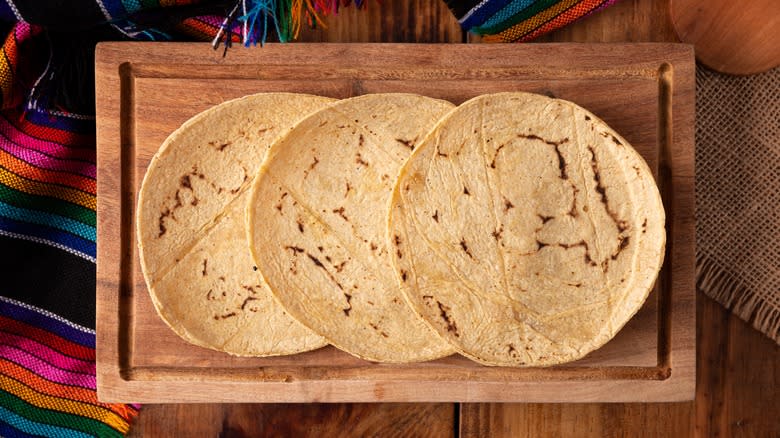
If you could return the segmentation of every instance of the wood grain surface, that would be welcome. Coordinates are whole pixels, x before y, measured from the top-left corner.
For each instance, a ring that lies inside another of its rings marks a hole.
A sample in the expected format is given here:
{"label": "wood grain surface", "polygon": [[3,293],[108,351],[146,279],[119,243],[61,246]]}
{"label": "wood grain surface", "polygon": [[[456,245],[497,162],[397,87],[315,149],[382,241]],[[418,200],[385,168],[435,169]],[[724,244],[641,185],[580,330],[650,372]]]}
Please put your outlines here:
{"label": "wood grain surface", "polygon": [[703,64],[717,71],[730,74],[743,75],[760,73],[780,65],[780,3],[776,0],[753,0],[745,2],[736,2],[729,0],[672,0],[670,17],[678,36],[682,41],[695,46],[697,59]]}
{"label": "wood grain surface", "polygon": [[[184,436],[238,437],[272,435],[283,436],[283,432],[294,430],[301,436],[396,436],[399,430],[407,436],[509,436],[525,437],[570,436],[745,437],[780,437],[780,392],[780,347],[700,293],[698,299],[698,388],[695,402],[657,404],[467,404],[460,406],[460,417],[451,415],[456,404],[405,404],[389,413],[387,405],[368,404],[292,405],[267,404],[145,405],[130,432],[131,437]],[[306,32],[304,41],[408,41],[425,38],[430,42],[454,42],[459,37],[457,25],[440,0],[418,0],[407,2],[384,1],[382,8],[401,8],[390,18],[372,14],[367,20],[361,11],[345,13],[326,31]],[[668,15],[668,0],[622,0],[610,8],[548,36],[542,37],[541,41],[615,42],[676,41]],[[407,24],[411,20],[420,23],[439,23],[437,30],[409,36]],[[387,6],[391,3],[415,4],[414,17],[410,18],[404,6]],[[418,421],[416,428],[396,428],[411,421]],[[437,412],[429,418],[418,418],[418,412]],[[344,415],[336,412],[350,412],[351,422],[343,424]],[[452,29],[449,39],[439,35],[442,29]]]}

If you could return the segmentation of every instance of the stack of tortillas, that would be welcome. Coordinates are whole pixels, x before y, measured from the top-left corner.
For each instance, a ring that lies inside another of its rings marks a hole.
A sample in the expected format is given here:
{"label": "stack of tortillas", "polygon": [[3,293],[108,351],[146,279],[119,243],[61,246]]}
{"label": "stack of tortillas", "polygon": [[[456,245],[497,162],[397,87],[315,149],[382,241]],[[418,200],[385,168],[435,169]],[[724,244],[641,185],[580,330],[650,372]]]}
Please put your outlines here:
{"label": "stack of tortillas", "polygon": [[576,360],[609,341],[643,304],[662,265],[665,244],[664,213],[660,195],[647,164],[625,140],[594,115],[570,102],[527,93],[507,93],[479,96],[456,107],[448,102],[411,94],[373,94],[338,101],[309,95],[276,93],[256,95],[224,103],[192,118],[167,139],[150,164],[139,195],[137,222],[141,264],[154,305],[164,321],[188,342],[237,355],[264,356],[299,353],[329,344],[365,360],[393,363],[426,361],[458,353],[486,365],[541,366]]}

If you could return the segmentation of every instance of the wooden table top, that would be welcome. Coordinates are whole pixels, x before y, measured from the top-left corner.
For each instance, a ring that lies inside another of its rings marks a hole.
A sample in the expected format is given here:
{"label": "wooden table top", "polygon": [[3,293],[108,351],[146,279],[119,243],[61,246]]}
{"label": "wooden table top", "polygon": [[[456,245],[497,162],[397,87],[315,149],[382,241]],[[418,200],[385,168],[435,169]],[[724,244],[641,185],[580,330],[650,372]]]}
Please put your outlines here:
{"label": "wooden table top", "polygon": [[[654,436],[665,437],[780,436],[780,347],[699,292],[697,313],[698,335],[697,393],[695,401],[682,403],[504,404],[234,404],[198,404],[144,405],[131,430],[130,437],[204,437],[327,436],[350,437],[374,436],[479,437],[554,437]],[[456,42],[479,43],[478,39],[464,34],[442,0],[386,0],[380,5],[370,0],[368,10],[344,9],[337,18],[329,19],[328,29],[305,32],[302,41],[359,42]],[[621,42],[677,41],[668,14],[669,0],[622,0],[613,7],[545,37],[538,41]]]}

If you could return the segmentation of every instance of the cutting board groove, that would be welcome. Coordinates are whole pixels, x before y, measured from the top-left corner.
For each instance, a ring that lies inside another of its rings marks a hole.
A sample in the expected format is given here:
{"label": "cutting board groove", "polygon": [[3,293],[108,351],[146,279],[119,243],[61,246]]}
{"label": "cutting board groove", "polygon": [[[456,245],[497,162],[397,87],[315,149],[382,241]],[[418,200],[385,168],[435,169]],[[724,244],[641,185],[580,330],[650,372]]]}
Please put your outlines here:
{"label": "cutting board groove", "polygon": [[[532,401],[668,401],[693,399],[695,378],[693,167],[694,66],[691,46],[671,44],[414,45],[410,44],[270,44],[261,49],[234,50],[224,59],[201,44],[104,43],[98,46],[96,58],[98,173],[97,371],[99,399],[106,401],[147,402],[191,402]],[[139,267],[134,224],[137,190],[149,161],[165,137],[188,118],[209,107],[234,97],[265,91],[302,92],[340,98],[374,92],[413,92],[459,103],[479,94],[514,90],[531,91],[572,100],[593,111],[629,140],[647,160],[659,184],[667,214],[667,258],[655,288],[641,310],[611,342],[578,362],[549,368],[498,368],[481,366],[457,355],[426,363],[402,365],[376,364],[358,359],[330,347],[292,356],[272,358],[239,358],[187,344],[168,329],[155,313]]]}

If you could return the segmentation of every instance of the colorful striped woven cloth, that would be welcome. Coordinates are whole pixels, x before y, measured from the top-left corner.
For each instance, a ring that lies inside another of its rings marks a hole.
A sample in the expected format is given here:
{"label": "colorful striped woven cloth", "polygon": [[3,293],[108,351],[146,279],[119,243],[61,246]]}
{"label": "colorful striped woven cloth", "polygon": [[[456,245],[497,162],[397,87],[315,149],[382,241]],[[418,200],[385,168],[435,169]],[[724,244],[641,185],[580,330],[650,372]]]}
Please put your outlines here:
{"label": "colorful striped woven cloth", "polygon": [[618,0],[445,0],[464,30],[480,35],[485,35],[484,40],[490,42],[511,42],[528,41],[560,28],[613,4]]}

